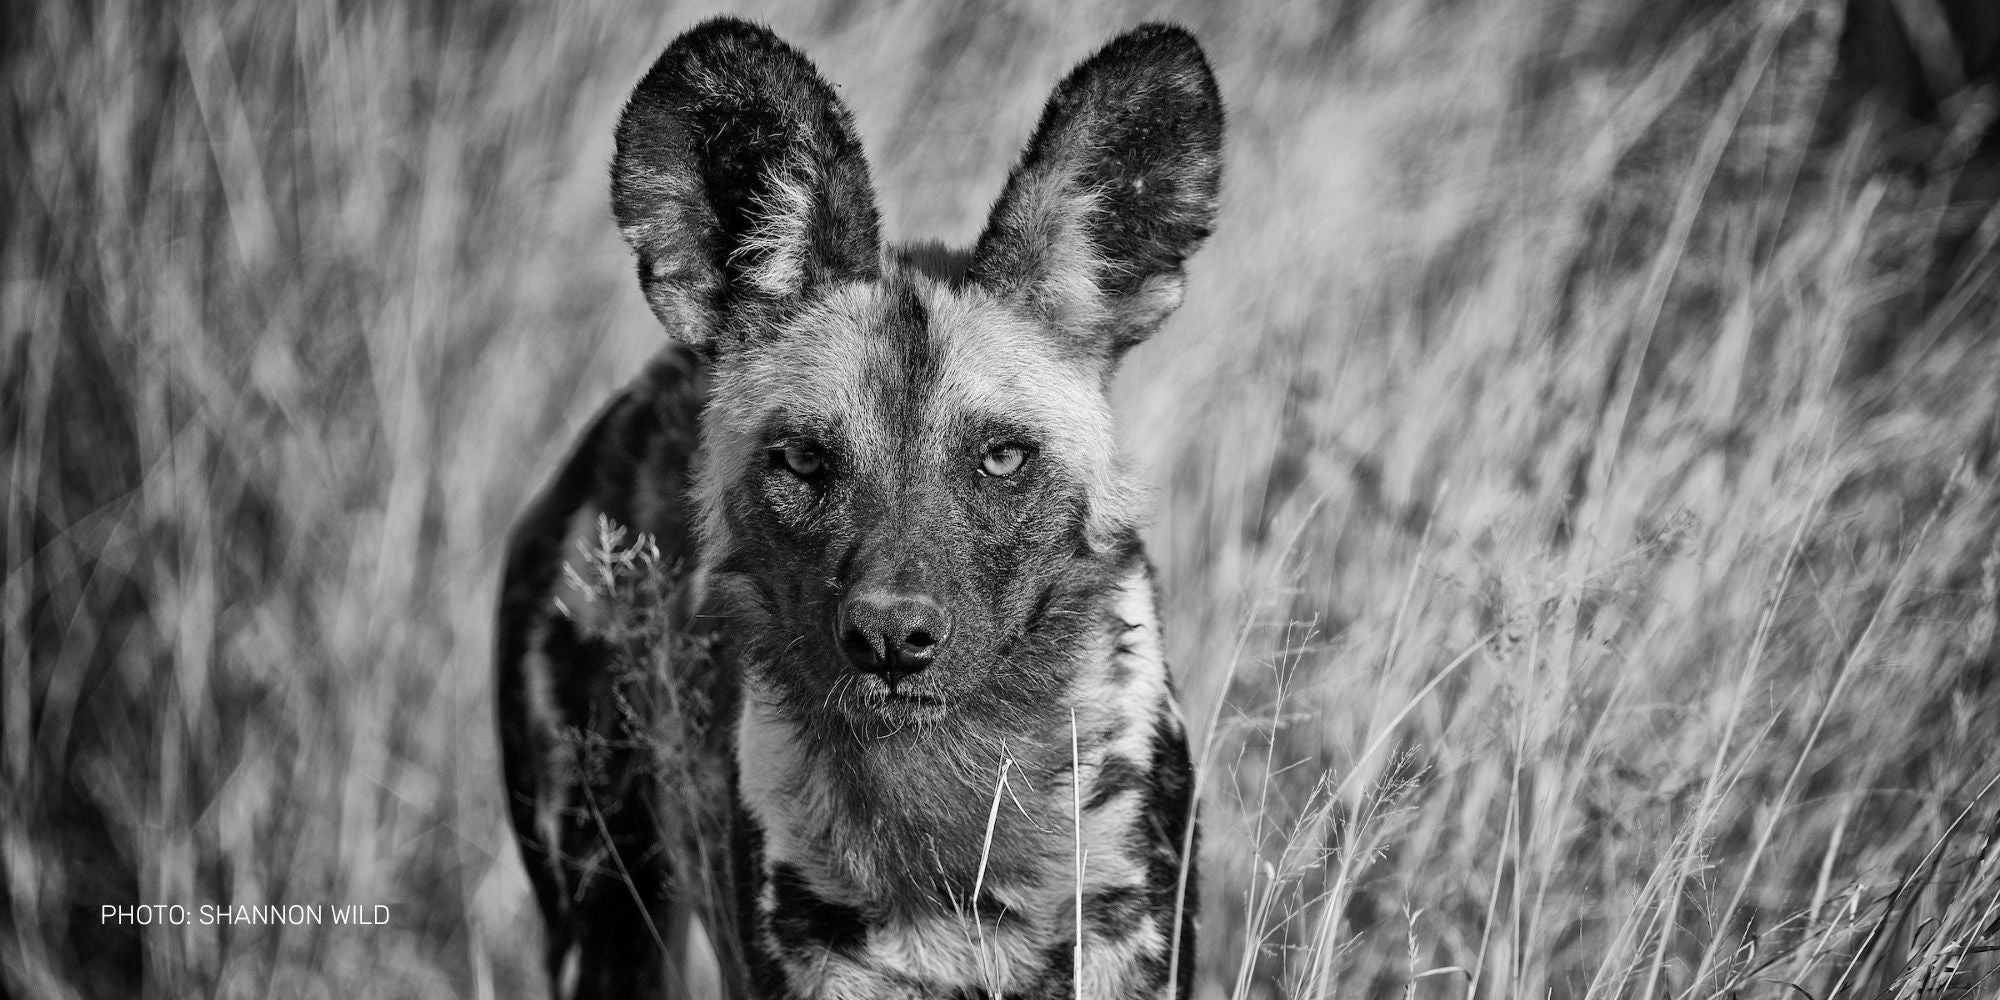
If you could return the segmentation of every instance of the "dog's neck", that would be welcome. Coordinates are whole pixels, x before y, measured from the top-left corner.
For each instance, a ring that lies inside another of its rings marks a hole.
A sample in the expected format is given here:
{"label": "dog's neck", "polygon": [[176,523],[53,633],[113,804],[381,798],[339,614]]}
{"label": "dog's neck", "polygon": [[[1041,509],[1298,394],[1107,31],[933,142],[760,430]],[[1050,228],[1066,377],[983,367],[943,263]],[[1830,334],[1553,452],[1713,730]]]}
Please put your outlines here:
{"label": "dog's neck", "polygon": [[1129,828],[1129,814],[1112,801],[1133,782],[1133,764],[1151,759],[1152,720],[1172,707],[1152,584],[1140,560],[1098,608],[1098,626],[1083,634],[1073,657],[1073,695],[1061,703],[1076,706],[1025,732],[951,718],[864,745],[819,746],[771,693],[747,679],[736,742],[742,802],[762,833],[766,872],[788,865],[821,896],[883,915],[927,907],[1036,909],[1041,896],[1059,900],[1076,886],[1043,884],[1052,872],[1067,872],[1077,845]]}

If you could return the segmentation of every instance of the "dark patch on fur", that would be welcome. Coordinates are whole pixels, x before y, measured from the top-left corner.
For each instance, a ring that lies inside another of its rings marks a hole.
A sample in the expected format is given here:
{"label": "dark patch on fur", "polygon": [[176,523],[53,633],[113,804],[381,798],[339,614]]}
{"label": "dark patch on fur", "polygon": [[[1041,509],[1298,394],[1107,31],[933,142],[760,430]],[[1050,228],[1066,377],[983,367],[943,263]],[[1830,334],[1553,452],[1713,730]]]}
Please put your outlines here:
{"label": "dark patch on fur", "polygon": [[990,892],[982,892],[974,901],[974,915],[982,924],[991,925],[997,924],[1012,911]]}
{"label": "dark patch on fur", "polygon": [[1193,820],[1193,770],[1185,734],[1164,710],[1155,718],[1152,744],[1153,762],[1143,808],[1134,832],[1135,846],[1146,859],[1146,888],[1153,911],[1159,915],[1162,932],[1171,935],[1172,917],[1179,893],[1181,867],[1184,861],[1187,869],[1185,896],[1179,898],[1181,908],[1180,949],[1176,981],[1177,996],[1190,996],[1195,955],[1195,915],[1198,911],[1196,859],[1199,854],[1198,837],[1191,837],[1189,825]]}
{"label": "dark patch on fur", "polygon": [[782,1000],[793,995],[785,982],[783,968],[777,956],[770,951],[756,902],[762,895],[764,881],[763,832],[739,799],[735,804],[730,844],[736,908],[735,916],[742,957],[747,964],[746,975],[752,997]]}
{"label": "dark patch on fur", "polygon": [[1121,658],[1113,663],[1108,674],[1108,680],[1112,685],[1121,687],[1129,683],[1132,678],[1132,669],[1130,663],[1126,660]]}
{"label": "dark patch on fur", "polygon": [[774,906],[771,916],[771,931],[779,944],[787,949],[809,944],[823,946],[837,953],[850,954],[859,950],[866,942],[867,925],[860,910],[822,898],[809,887],[797,869],[790,865],[780,864],[773,868],[771,878]]}
{"label": "dark patch on fur", "polygon": [[1031,1000],[1073,1000],[1076,994],[1074,971],[1075,938],[1066,938],[1051,945],[1043,951],[1041,961],[1045,971],[1041,979],[1030,986],[1024,995]]}
{"label": "dark patch on fur", "polygon": [[1104,939],[1117,940],[1130,936],[1138,927],[1149,908],[1150,899],[1139,886],[1119,886],[1095,890],[1083,894],[1082,913],[1086,926]]}
{"label": "dark patch on fur", "polygon": [[964,287],[971,262],[970,250],[952,248],[939,241],[920,241],[897,248],[898,259],[907,267],[953,289]]}
{"label": "dark patch on fur", "polygon": [[1140,786],[1147,777],[1146,772],[1128,758],[1117,755],[1108,755],[1104,760],[1095,778],[1089,798],[1084,802],[1083,809],[1093,811],[1105,805],[1121,793]]}
{"label": "dark patch on fur", "polygon": [[[913,284],[906,281],[893,281],[886,284],[887,305],[876,335],[887,348],[888,362],[883,368],[882,378],[870,381],[882,413],[898,438],[910,443],[921,439],[922,418],[935,389],[940,371],[927,309]],[[937,497],[918,496],[904,502],[904,506],[921,510],[934,507]],[[894,470],[880,470],[905,485],[911,485],[907,478],[894,476]],[[904,461],[911,464],[921,460],[921,455],[907,454]]]}

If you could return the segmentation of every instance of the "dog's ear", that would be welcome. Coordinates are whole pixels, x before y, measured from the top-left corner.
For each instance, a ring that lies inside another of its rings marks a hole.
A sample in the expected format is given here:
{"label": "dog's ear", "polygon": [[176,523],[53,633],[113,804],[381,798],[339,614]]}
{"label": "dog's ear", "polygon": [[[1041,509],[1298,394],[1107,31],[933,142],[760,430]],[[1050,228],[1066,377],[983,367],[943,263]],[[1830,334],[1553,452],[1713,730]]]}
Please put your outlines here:
{"label": "dog's ear", "polygon": [[729,318],[739,311],[782,304],[828,282],[876,277],[881,269],[878,218],[864,157],[849,113],[807,59],[763,27],[719,17],[684,33],[665,50],[635,90],[617,127],[612,189],[614,213],[623,236],[637,255],[640,283],[650,306],[671,334],[709,353],[732,348]]}
{"label": "dog's ear", "polygon": [[1197,42],[1183,28],[1150,23],[1116,39],[1079,66],[1059,84],[974,249],[970,277],[1045,318],[1082,347],[1114,362],[1126,349],[1149,336],[1182,300],[1183,262],[1210,233],[1217,206],[1223,114],[1214,78]]}

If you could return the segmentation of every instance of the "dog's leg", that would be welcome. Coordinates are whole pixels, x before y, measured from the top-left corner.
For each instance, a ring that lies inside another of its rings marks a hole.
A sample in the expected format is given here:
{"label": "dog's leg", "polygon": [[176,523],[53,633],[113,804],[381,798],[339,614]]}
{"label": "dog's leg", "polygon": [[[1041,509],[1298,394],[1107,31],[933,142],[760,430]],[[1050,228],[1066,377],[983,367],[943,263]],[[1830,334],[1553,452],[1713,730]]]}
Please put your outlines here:
{"label": "dog's leg", "polygon": [[[544,920],[552,991],[557,998],[685,996],[689,924],[703,920],[712,940],[727,939],[727,875],[719,845],[725,842],[710,801],[728,795],[726,728],[734,694],[692,630],[693,579],[684,570],[692,552],[683,500],[707,386],[693,353],[674,347],[608,407],[514,531],[504,572],[496,637],[497,707],[510,816]],[[726,954],[719,974],[726,984],[736,978]]]}

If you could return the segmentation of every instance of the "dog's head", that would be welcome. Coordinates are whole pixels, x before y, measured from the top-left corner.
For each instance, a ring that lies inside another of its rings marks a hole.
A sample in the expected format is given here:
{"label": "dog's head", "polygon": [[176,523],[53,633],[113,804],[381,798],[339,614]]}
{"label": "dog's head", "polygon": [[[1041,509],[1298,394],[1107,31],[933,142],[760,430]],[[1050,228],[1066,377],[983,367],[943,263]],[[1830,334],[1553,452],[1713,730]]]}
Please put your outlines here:
{"label": "dog's head", "polygon": [[1217,203],[1222,115],[1215,84],[1197,43],[1180,28],[1148,24],[1111,42],[1059,84],[976,245],[968,252],[884,250],[867,170],[850,115],[807,60],[764,28],[720,18],[676,39],[637,88],[618,127],[613,189],[616,219],[637,256],[641,288],[665,327],[709,357],[715,370],[697,489],[706,566],[746,665],[794,712],[871,730],[1050,701],[1078,638],[1102,626],[1087,595],[1105,593],[1108,574],[1129,568],[1137,502],[1120,466],[1104,386],[1122,353],[1151,334],[1182,299],[1183,261],[1209,233]]}

